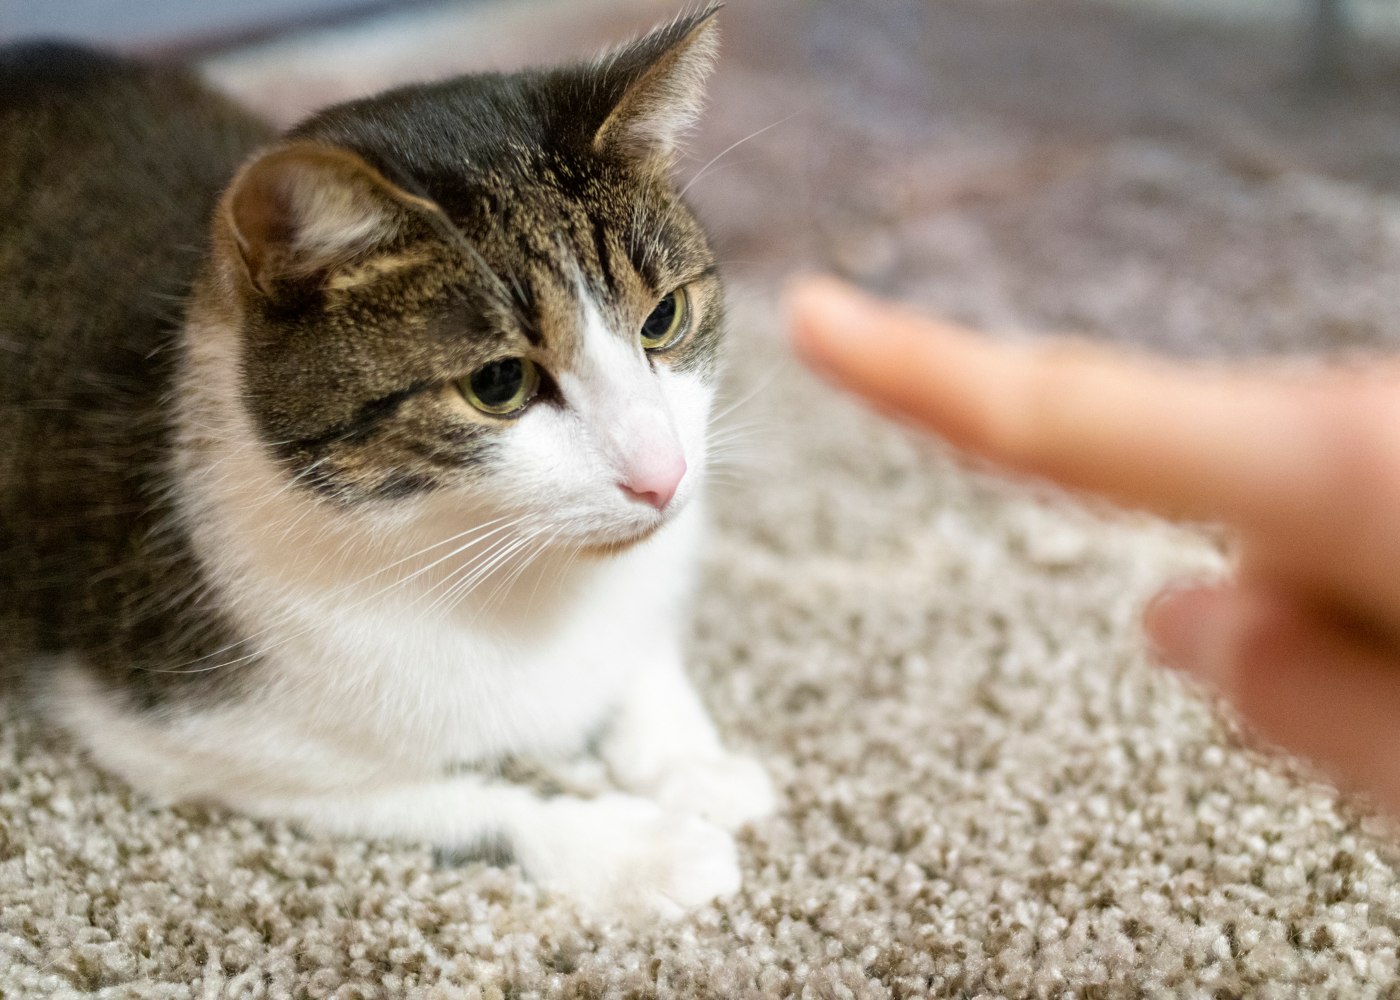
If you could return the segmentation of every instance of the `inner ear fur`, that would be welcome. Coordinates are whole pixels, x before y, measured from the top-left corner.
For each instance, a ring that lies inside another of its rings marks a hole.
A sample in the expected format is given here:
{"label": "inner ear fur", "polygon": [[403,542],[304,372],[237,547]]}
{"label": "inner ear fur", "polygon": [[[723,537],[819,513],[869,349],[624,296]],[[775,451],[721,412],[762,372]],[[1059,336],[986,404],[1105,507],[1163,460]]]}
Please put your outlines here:
{"label": "inner ear fur", "polygon": [[435,205],[396,186],[354,152],[317,143],[299,142],[271,149],[246,165],[236,176],[223,202],[223,213],[250,282],[262,294],[271,298],[286,283],[319,279],[343,265],[393,241],[414,215],[437,210]]}
{"label": "inner ear fur", "polygon": [[606,76],[620,80],[621,94],[593,138],[595,150],[611,149],[630,159],[662,169],[671,167],[684,135],[696,124],[703,109],[707,82],[717,58],[719,39],[715,17],[722,5],[714,3],[701,12],[678,19],[604,57],[599,70]]}

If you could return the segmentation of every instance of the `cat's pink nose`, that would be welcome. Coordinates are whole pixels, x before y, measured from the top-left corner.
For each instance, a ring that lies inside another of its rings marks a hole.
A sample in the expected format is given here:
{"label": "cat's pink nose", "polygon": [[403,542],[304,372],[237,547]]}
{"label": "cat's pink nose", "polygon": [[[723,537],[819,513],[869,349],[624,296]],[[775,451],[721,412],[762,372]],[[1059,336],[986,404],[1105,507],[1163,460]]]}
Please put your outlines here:
{"label": "cat's pink nose", "polygon": [[619,485],[623,492],[630,498],[646,502],[659,511],[664,510],[672,500],[687,469],[686,461],[678,452],[670,456],[637,463],[629,469]]}

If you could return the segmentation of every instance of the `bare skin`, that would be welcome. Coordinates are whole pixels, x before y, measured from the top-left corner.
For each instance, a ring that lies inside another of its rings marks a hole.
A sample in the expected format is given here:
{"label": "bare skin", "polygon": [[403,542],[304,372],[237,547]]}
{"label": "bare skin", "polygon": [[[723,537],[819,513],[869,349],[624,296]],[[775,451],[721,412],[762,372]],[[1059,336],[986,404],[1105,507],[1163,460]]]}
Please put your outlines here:
{"label": "bare skin", "polygon": [[1144,624],[1161,660],[1217,688],[1263,736],[1314,760],[1344,785],[1367,792],[1400,816],[1400,361],[1356,367],[1195,367],[1066,339],[1010,345],[876,301],[826,278],[795,283],[789,296],[794,345],[809,366],[882,410],[1008,470],[1170,517],[1228,524],[1240,540],[1237,571],[1228,584],[1171,587],[1150,604]]}

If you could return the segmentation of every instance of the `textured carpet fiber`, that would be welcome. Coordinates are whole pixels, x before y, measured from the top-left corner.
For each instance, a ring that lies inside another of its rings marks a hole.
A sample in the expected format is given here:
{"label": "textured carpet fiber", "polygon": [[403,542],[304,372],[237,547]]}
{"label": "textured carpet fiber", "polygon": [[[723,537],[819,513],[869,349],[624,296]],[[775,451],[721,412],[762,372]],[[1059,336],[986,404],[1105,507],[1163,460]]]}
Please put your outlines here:
{"label": "textured carpet fiber", "polygon": [[[1292,40],[1267,29],[1182,24],[1064,4],[777,1],[730,6],[713,112],[688,173],[748,132],[787,119],[713,166],[693,189],[735,280],[733,382],[741,405],[723,422],[742,457],[715,487],[716,528],[692,643],[694,670],[729,739],[766,759],[784,798],[779,814],[743,835],[744,892],[677,925],[633,927],[592,923],[507,869],[435,867],[429,850],[322,840],[230,815],[143,804],[12,705],[0,703],[0,996],[149,998],[866,997],[1400,996],[1400,835],[1287,760],[1251,749],[1209,699],[1149,665],[1136,624],[1143,600],[1165,579],[1219,571],[1224,560],[1202,535],[986,479],[830,394],[785,359],[772,289],[792,262],[834,268],[947,313],[1017,334],[1065,328],[1196,355],[1382,346],[1400,325],[1400,212],[1394,57],[1363,49],[1349,90],[1317,95],[1294,81]],[[656,3],[618,2],[434,12],[224,57],[210,64],[214,78],[283,119],[321,101],[412,76],[587,51],[660,15]]]}

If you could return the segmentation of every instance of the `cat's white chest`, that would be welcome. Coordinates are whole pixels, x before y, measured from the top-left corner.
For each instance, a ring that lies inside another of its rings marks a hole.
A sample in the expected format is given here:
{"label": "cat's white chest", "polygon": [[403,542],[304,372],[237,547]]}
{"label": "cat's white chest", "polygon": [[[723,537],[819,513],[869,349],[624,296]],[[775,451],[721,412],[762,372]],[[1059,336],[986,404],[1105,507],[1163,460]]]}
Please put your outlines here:
{"label": "cat's white chest", "polygon": [[[302,706],[301,714],[285,723],[306,728],[316,737],[378,758],[416,767],[489,760],[515,754],[538,756],[570,754],[597,735],[635,673],[675,652],[683,626],[683,602],[689,586],[698,512],[687,512],[652,539],[624,555],[571,567],[572,580],[546,597],[526,588],[516,595],[520,605],[491,614],[423,615],[421,603],[408,598],[381,601],[371,610],[348,608],[283,648],[271,670],[284,681],[276,686],[316,696],[280,702]],[[314,714],[305,714],[306,704],[317,705]]]}

